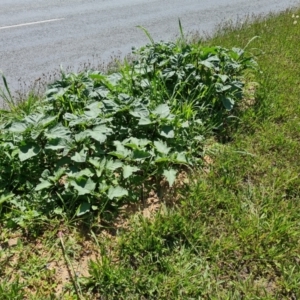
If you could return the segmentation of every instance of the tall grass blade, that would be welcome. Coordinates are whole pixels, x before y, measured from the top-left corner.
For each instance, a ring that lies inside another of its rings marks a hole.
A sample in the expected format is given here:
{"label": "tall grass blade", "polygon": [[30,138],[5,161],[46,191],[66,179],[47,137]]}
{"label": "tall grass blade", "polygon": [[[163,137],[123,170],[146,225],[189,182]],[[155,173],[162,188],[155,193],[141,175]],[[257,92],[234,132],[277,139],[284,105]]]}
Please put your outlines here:
{"label": "tall grass blade", "polygon": [[137,28],[141,29],[146,35],[152,44],[154,44],[154,41],[147,29],[142,26],[138,25]]}
{"label": "tall grass blade", "polygon": [[0,88],[0,96],[8,105],[10,109],[14,108],[15,106],[15,104],[9,88],[7,82],[6,78],[2,72],[1,71],[2,80],[4,85],[5,91]]}
{"label": "tall grass blade", "polygon": [[251,38],[243,49],[244,50],[246,50],[249,45],[255,40],[261,37],[259,36],[255,36]]}
{"label": "tall grass blade", "polygon": [[180,18],[178,19],[179,25],[180,34],[181,38],[181,41],[185,46],[186,42],[182,26]]}

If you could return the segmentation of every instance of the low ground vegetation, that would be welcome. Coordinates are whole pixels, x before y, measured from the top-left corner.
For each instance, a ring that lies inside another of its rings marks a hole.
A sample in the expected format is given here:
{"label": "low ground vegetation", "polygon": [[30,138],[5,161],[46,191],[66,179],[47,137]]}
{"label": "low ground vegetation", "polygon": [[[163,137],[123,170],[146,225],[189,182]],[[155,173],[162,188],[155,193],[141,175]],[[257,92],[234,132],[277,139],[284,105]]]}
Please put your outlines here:
{"label": "low ground vegetation", "polygon": [[[238,27],[223,26],[214,37],[196,42],[187,41],[183,33],[176,43],[154,42],[149,35],[150,43],[135,52],[133,62],[123,62],[117,70],[107,73],[91,70],[76,74],[62,74],[62,78],[49,86],[43,98],[31,95],[21,104],[15,106],[7,85],[1,96],[7,100],[10,109],[1,111],[0,157],[1,221],[0,248],[0,295],[2,299],[293,299],[299,298],[300,273],[299,188],[299,140],[300,134],[299,85],[299,11],[295,10],[266,18],[251,19]],[[142,214],[154,203],[156,212]]]}

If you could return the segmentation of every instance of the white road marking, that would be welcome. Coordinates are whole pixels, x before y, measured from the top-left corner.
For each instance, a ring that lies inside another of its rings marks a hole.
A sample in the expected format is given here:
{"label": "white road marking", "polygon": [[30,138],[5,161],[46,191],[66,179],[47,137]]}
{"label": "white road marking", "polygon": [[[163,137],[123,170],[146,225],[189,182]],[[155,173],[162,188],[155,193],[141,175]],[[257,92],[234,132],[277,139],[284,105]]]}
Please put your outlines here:
{"label": "white road marking", "polygon": [[5,29],[20,27],[26,26],[39,24],[58,21],[65,19],[64,18],[60,18],[58,19],[52,19],[41,21],[32,22],[28,23],[24,23],[15,25],[6,26],[0,27],[0,30]]}

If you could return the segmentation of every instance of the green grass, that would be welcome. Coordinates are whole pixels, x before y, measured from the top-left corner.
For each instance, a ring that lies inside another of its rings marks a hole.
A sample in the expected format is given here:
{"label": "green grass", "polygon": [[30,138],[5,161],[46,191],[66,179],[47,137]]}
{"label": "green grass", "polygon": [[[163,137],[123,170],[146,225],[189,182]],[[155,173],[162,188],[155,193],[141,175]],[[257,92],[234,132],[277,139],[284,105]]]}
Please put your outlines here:
{"label": "green grass", "polygon": [[[147,219],[140,214],[133,214],[128,224],[117,227],[103,227],[99,220],[93,219],[88,226],[78,225],[79,221],[63,218],[42,220],[33,216],[29,221],[24,221],[27,227],[18,233],[7,220],[1,223],[0,286],[0,298],[7,299],[232,299],[298,299],[300,295],[300,231],[299,227],[300,213],[300,154],[299,150],[300,132],[300,23],[299,10],[245,23],[237,29],[230,27],[220,29],[217,35],[202,43],[209,45],[221,45],[225,47],[244,47],[253,36],[260,36],[252,41],[247,50],[255,54],[262,72],[248,78],[247,85],[256,89],[255,99],[246,99],[247,108],[240,117],[239,127],[222,144],[212,141],[206,145],[206,154],[210,159],[204,170],[200,170],[177,192],[181,198],[171,204],[162,204],[158,213]],[[44,268],[53,262],[70,269],[70,280],[62,283],[58,282],[59,268]],[[85,257],[92,258],[88,276],[76,276],[78,265]],[[54,294],[58,283],[60,293]],[[62,237],[56,236],[59,232],[63,233]],[[18,237],[14,245],[9,244]],[[257,82],[258,86],[250,83]]]}

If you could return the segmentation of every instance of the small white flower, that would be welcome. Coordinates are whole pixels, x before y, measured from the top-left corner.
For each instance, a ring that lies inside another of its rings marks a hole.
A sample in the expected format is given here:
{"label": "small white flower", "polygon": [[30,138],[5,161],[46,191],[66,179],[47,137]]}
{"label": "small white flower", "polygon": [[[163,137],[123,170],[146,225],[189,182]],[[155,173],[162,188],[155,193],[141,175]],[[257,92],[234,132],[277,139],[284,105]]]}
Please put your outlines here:
{"label": "small white flower", "polygon": [[296,15],[296,18],[299,18],[299,15]]}
{"label": "small white flower", "polygon": [[293,18],[296,16],[293,14],[292,17]]}
{"label": "small white flower", "polygon": [[296,25],[297,23],[297,21],[294,21],[293,24]]}

